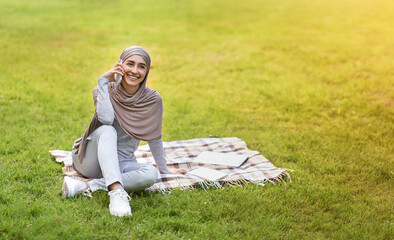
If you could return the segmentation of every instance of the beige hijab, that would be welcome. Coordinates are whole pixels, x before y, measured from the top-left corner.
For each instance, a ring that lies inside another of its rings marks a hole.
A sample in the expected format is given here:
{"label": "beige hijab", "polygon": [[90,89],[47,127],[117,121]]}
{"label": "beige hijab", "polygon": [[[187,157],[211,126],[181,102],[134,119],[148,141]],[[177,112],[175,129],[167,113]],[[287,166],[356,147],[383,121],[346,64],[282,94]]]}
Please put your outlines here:
{"label": "beige hijab", "polygon": [[[124,61],[132,55],[138,55],[143,58],[147,65],[147,73],[143,81],[135,94],[131,95],[126,92],[120,84],[117,87],[115,82],[108,83],[108,90],[111,102],[114,110],[115,118],[123,130],[130,136],[137,139],[147,141],[155,140],[161,138],[161,133],[163,109],[162,99],[158,92],[147,87],[146,83],[151,61],[148,53],[141,47],[133,46],[124,50],[121,55],[120,58]],[[82,137],[76,140],[73,147],[75,154],[77,154],[80,162],[82,163],[87,143],[86,139],[97,128],[102,125],[98,120],[96,111],[88,128],[85,132]],[[97,86],[93,91],[93,96],[95,103],[97,102]]]}

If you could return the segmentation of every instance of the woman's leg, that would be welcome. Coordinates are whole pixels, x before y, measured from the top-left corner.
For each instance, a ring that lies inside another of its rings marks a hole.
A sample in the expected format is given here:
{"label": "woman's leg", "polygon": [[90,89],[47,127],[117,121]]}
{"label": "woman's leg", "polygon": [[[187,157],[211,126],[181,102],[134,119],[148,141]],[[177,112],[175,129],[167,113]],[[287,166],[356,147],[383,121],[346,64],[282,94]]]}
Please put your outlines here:
{"label": "woman's leg", "polygon": [[[121,177],[123,184],[124,189],[128,192],[133,192],[137,191],[142,190],[151,186],[155,183],[158,176],[158,173],[155,167],[152,165],[138,163],[136,162],[128,161],[126,162],[121,162],[121,167],[123,170]],[[89,182],[89,185],[91,186],[92,192],[98,189],[107,190],[106,186],[106,182],[104,178],[96,179]]]}
{"label": "woman's leg", "polygon": [[122,175],[122,179],[124,184],[124,187],[127,192],[133,192],[142,190],[151,186],[155,183],[158,177],[158,171],[153,165],[137,163],[138,162],[126,162],[123,171]]}
{"label": "woman's leg", "polygon": [[88,141],[83,162],[81,164],[75,154],[73,154],[73,160],[75,169],[84,176],[90,178],[98,178],[105,184],[95,184],[95,180],[89,182],[91,190],[94,191],[99,189],[108,190],[108,187],[117,183],[123,185],[117,153],[117,134],[115,129],[109,125],[102,125],[93,132],[89,137],[92,139]]}
{"label": "woman's leg", "polygon": [[[117,132],[112,126],[104,125],[96,129],[89,137],[90,139],[87,144],[83,162],[80,164],[77,157],[73,153],[73,162],[76,170],[86,177],[93,178],[100,178],[88,182],[90,189],[92,192],[99,189],[110,190],[108,194],[110,198],[109,210],[112,215],[121,216],[128,216],[132,215],[129,202],[130,198],[126,191],[121,186],[123,185],[117,153]],[[79,192],[84,191],[84,189],[77,187],[81,185],[80,181],[71,181],[67,178],[64,182],[63,195],[70,196],[74,195]],[[96,180],[97,180],[103,184],[96,184]]]}

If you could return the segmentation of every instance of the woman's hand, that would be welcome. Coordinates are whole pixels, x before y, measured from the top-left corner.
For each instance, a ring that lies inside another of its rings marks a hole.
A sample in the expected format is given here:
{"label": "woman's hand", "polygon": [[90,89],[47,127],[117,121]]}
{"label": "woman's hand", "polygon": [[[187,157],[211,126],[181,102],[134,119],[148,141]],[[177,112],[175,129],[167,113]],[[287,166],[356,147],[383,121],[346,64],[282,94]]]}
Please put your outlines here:
{"label": "woman's hand", "polygon": [[173,174],[185,174],[188,172],[184,169],[180,169],[170,168],[170,173]]}
{"label": "woman's hand", "polygon": [[115,74],[118,74],[122,76],[124,75],[124,71],[123,66],[120,62],[120,59],[118,59],[118,62],[108,71],[104,73],[101,77],[107,78],[110,81],[108,82],[112,82],[116,81],[115,76]]}

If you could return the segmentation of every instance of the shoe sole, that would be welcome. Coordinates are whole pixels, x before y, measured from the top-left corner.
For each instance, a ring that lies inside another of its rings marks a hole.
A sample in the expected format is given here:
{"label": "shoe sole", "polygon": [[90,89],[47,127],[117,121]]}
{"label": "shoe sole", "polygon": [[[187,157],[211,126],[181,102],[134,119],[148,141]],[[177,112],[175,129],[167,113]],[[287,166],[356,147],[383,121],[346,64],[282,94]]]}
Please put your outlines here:
{"label": "shoe sole", "polygon": [[130,212],[128,212],[121,214],[115,212],[111,212],[110,210],[111,215],[118,216],[119,217],[128,216],[132,216],[132,213]]}
{"label": "shoe sole", "polygon": [[62,189],[62,197],[65,198],[69,197],[69,191],[68,186],[66,180],[66,176],[63,182]]}

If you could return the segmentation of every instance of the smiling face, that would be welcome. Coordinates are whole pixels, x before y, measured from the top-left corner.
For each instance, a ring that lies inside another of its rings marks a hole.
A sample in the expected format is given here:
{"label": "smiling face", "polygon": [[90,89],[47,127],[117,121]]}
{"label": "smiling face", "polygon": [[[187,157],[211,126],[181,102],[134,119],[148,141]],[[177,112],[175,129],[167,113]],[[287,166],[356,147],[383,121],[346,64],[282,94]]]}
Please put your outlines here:
{"label": "smiling face", "polygon": [[137,91],[140,84],[144,79],[147,73],[147,65],[141,56],[137,55],[132,55],[124,61],[123,65],[124,71],[124,75],[121,83],[126,92],[130,94],[134,94]]}

